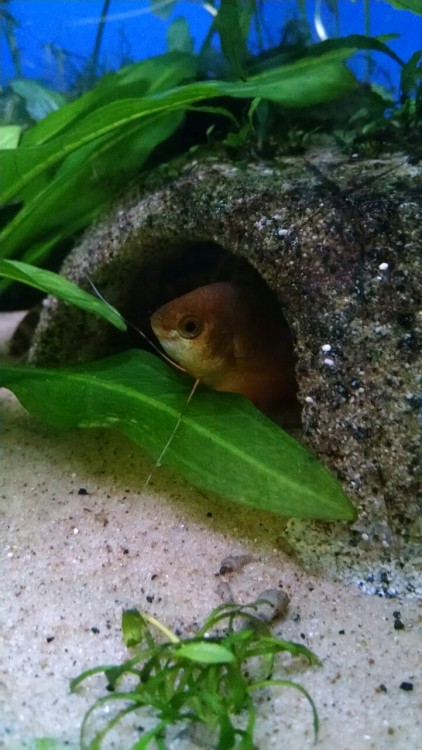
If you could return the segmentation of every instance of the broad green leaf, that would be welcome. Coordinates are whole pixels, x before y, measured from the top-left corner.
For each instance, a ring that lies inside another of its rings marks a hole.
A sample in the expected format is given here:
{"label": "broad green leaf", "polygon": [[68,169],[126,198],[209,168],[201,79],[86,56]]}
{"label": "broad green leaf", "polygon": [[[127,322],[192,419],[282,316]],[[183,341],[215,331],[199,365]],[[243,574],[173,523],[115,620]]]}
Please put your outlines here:
{"label": "broad green leaf", "polygon": [[385,42],[396,39],[400,36],[395,33],[371,37],[365,35],[355,34],[350,35],[344,38],[338,38],[328,39],[322,42],[310,46],[307,50],[307,55],[318,57],[325,57],[331,52],[336,60],[345,59],[351,53],[353,54],[359,51],[375,51],[385,54],[393,59],[393,60],[400,65],[404,63],[401,59]]}
{"label": "broad green leaf", "polygon": [[[143,165],[153,149],[171,135],[181,122],[183,113],[175,113],[166,117],[151,118],[140,126],[122,128],[118,136],[111,141],[105,137],[74,151],[60,166],[55,177],[38,190],[33,200],[29,200],[7,226],[2,235],[1,256],[10,257],[20,248],[42,239],[48,231],[59,232],[62,241],[95,219],[101,211],[105,210],[118,189],[122,189]],[[38,260],[44,258],[49,249],[47,245],[45,254],[38,253]],[[81,192],[80,185],[85,186]]]}
{"label": "broad green leaf", "polygon": [[80,118],[104,105],[113,101],[126,98],[141,97],[170,89],[179,84],[195,77],[196,71],[196,62],[194,56],[173,52],[124,67],[114,73],[105,75],[95,87],[74,101],[67,104],[33,127],[25,134],[22,145],[29,146],[39,145],[56,136],[78,122]]}
{"label": "broad green leaf", "polygon": [[[152,150],[178,127],[184,112],[197,106],[203,101],[222,96],[276,101],[286,107],[304,107],[338,98],[355,87],[357,81],[342,61],[360,49],[367,48],[372,42],[363,37],[352,36],[343,40],[332,40],[312,48],[312,54],[295,62],[267,70],[244,81],[228,82],[210,81],[183,85],[163,92],[163,87],[172,86],[192,75],[192,56],[174,53],[126,68],[105,79],[88,94],[52,113],[25,135],[19,148],[0,152],[2,179],[0,186],[0,199],[5,203],[14,199],[23,200],[24,206],[0,234],[1,253],[3,257],[22,256],[24,250],[31,257],[42,257],[52,244],[50,236],[65,238],[82,228],[100,212],[136,170],[142,167]],[[379,40],[374,40],[372,46],[388,54],[388,48]],[[83,192],[76,188],[81,185],[85,186]],[[175,73],[170,63],[175,60]]]}
{"label": "broad green leaf", "polygon": [[407,10],[417,14],[422,14],[422,4],[421,0],[386,0],[389,4],[396,8],[400,10]]}
{"label": "broad green leaf", "polygon": [[212,95],[210,86],[206,83],[189,85],[172,91],[164,95],[156,95],[144,98],[133,98],[114,101],[88,114],[66,133],[36,147],[20,147],[13,152],[13,158],[9,158],[10,151],[2,152],[2,184],[4,188],[1,192],[0,199],[5,203],[15,197],[19,197],[27,186],[47,171],[51,171],[60,162],[78,149],[104,136],[116,137],[116,142],[120,142],[122,130],[125,126],[140,124],[149,116],[159,114],[163,116],[173,111],[182,110],[196,101]]}
{"label": "broad green leaf", "polygon": [[[356,514],[351,502],[330,473],[300,444],[257,411],[253,405],[241,396],[203,390],[195,393],[162,461],[203,490],[214,492],[233,501],[286,516],[332,520],[353,520]],[[15,393],[25,407],[36,416],[59,428],[103,426],[117,428],[144,448],[157,460],[173,430],[187,399],[191,386],[190,380],[182,377],[159,359],[143,351],[131,351],[77,368],[54,370],[27,368],[0,368],[0,383]],[[139,486],[143,485],[145,477],[139,476]]]}
{"label": "broad green leaf", "polygon": [[0,127],[0,149],[16,149],[18,145],[20,137],[21,131],[21,127],[17,125],[5,125]]}
{"label": "broad green leaf", "polygon": [[201,100],[218,96],[231,96],[243,98],[264,98],[279,102],[289,107],[306,106],[335,98],[346,93],[355,86],[355,78],[343,65],[331,61],[325,64],[319,59],[310,58],[257,76],[245,82],[209,82],[188,84],[164,93],[137,99],[131,98],[112,102],[88,114],[65,134],[37,147],[27,147],[23,146],[11,153],[7,151],[2,153],[3,187],[0,198],[5,203],[21,195],[25,187],[77,149],[101,137],[114,135],[118,138],[123,126],[139,123],[148,116],[184,110]]}
{"label": "broad green leaf", "polygon": [[204,664],[217,664],[232,663],[236,661],[236,657],[229,649],[218,643],[208,642],[203,640],[198,642],[185,643],[175,651],[175,657],[181,658],[186,658],[192,661]]}
{"label": "broad green leaf", "polygon": [[221,0],[220,8],[214,22],[214,26],[220,37],[221,47],[227,60],[230,64],[233,73],[238,77],[242,77],[244,73],[243,66],[245,60],[248,53],[247,43],[251,21],[256,8],[255,0]]}
{"label": "broad green leaf", "polygon": [[344,95],[354,89],[357,84],[354,76],[345,66],[336,62],[320,63],[321,59],[307,58],[299,63],[263,73],[244,82],[225,83],[222,87],[223,94],[240,98],[259,98],[274,101],[286,107],[306,107],[332,100]]}
{"label": "broad green leaf", "polygon": [[[313,57],[316,63],[320,59],[324,62],[340,62],[345,60],[352,55],[361,51],[373,51],[385,54],[402,66],[403,62],[401,59],[385,42],[398,38],[398,34],[381,35],[377,37],[370,37],[363,35],[353,34],[346,37],[329,39],[307,47],[305,56],[300,60],[292,64],[296,65]],[[253,72],[264,71],[270,72],[278,66],[287,67],[290,59],[288,54],[284,52],[268,60],[258,61],[253,61],[251,67]]]}
{"label": "broad green leaf", "polygon": [[120,330],[126,330],[126,325],[121,315],[112,306],[93,296],[65,278],[53,272],[38,268],[22,262],[0,259],[0,276],[29,285],[44,292],[54,295],[67,302],[103,318]]}
{"label": "broad green leaf", "polygon": [[409,98],[413,95],[417,95],[418,89],[422,89],[422,50],[418,50],[411,56],[402,69],[401,82],[401,87],[403,95],[407,98]]}
{"label": "broad green leaf", "polygon": [[140,613],[137,609],[131,609],[129,610],[124,610],[122,614],[122,633],[125,644],[129,649],[139,644],[143,639],[146,627],[145,621]]}
{"label": "broad green leaf", "polygon": [[10,82],[11,89],[25,100],[27,111],[32,118],[37,121],[43,119],[50,113],[58,109],[67,103],[67,98],[62,94],[46,87],[37,81],[32,79],[15,79]]}
{"label": "broad green leaf", "polygon": [[189,25],[185,17],[177,17],[167,30],[167,45],[170,52],[174,51],[187,53],[189,54],[193,54],[193,39],[190,33]]}

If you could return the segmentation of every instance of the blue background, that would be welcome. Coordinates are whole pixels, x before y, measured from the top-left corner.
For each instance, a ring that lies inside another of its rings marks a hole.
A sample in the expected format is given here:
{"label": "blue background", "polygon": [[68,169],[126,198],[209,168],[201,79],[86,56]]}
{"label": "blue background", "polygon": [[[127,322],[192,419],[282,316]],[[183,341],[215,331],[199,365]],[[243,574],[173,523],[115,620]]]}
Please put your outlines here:
{"label": "blue background", "polygon": [[[36,78],[50,86],[64,91],[68,85],[72,72],[81,67],[93,48],[99,19],[103,6],[103,0],[13,0],[6,6],[20,24],[16,34],[22,57],[22,72],[24,76]],[[113,0],[109,9],[101,51],[100,61],[103,70],[118,68],[122,62],[134,61],[165,52],[167,48],[166,33],[168,26],[179,16],[186,16],[198,50],[213,19],[200,0],[182,0],[173,4],[167,19],[151,12],[151,2],[144,0]],[[370,34],[398,33],[401,37],[388,43],[406,61],[414,51],[422,47],[422,18],[403,11],[397,11],[381,0],[370,0]],[[365,0],[339,0],[340,17],[338,26],[325,1],[322,5],[322,19],[329,36],[365,33]],[[276,45],[280,38],[282,26],[298,12],[298,3],[291,0],[264,0],[264,17],[269,34],[265,40],[267,45]],[[398,81],[398,67],[384,56],[375,55],[378,66],[373,73],[373,79],[385,85]],[[2,55],[1,81],[3,85],[16,75],[4,36],[2,36]],[[309,0],[306,5],[307,14],[316,42],[318,38],[314,25],[315,0]],[[68,53],[66,66],[61,66],[53,52],[54,47]]]}

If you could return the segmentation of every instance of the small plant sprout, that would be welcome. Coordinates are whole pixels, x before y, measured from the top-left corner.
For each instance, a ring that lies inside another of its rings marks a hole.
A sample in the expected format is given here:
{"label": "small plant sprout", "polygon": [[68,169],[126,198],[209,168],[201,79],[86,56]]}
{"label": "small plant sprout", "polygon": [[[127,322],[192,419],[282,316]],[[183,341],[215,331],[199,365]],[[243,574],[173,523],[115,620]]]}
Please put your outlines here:
{"label": "small plant sprout", "polygon": [[187,726],[200,725],[212,739],[210,746],[220,750],[254,750],[254,732],[256,719],[255,694],[269,688],[290,687],[300,692],[308,701],[312,710],[314,737],[318,735],[319,721],[315,704],[305,688],[290,679],[272,677],[282,667],[275,662],[277,654],[286,652],[295,657],[304,657],[312,665],[320,664],[317,656],[304,646],[273,636],[269,628],[256,614],[260,599],[245,606],[225,604],[213,610],[194,638],[182,640],[156,619],[135,609],[123,612],[122,623],[123,636],[127,646],[137,650],[132,658],[117,666],[101,666],[87,670],[70,682],[72,692],[89,677],[103,672],[107,682],[108,694],[98,699],[86,713],[81,729],[81,750],[101,750],[105,738],[129,713],[138,712],[147,726],[132,744],[126,744],[127,750],[142,750],[151,747],[167,750],[169,728],[184,730]]}

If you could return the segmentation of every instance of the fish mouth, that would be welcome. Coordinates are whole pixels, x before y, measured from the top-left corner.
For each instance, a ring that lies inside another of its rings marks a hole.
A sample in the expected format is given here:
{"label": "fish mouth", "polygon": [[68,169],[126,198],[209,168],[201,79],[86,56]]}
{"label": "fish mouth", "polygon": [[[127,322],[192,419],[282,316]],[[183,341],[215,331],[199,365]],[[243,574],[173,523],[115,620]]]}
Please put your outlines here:
{"label": "fish mouth", "polygon": [[157,336],[164,335],[165,335],[165,333],[162,322],[162,317],[159,313],[155,312],[150,318],[150,322],[152,329]]}
{"label": "fish mouth", "polygon": [[176,341],[180,338],[176,330],[172,328],[169,329],[163,326],[163,319],[161,315],[156,312],[150,317],[150,321],[151,327],[155,335],[163,346],[165,342]]}

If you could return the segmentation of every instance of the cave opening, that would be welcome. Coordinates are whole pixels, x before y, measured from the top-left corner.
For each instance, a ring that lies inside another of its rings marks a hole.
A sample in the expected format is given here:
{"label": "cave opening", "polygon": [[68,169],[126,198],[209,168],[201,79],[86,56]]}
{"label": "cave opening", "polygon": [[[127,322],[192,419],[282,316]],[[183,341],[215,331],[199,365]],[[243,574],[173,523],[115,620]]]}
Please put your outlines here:
{"label": "cave opening", "polygon": [[[281,365],[284,373],[283,382],[288,383],[289,395],[278,400],[277,405],[264,408],[258,403],[259,408],[284,427],[300,427],[300,409],[297,397],[298,388],[295,369],[295,360],[293,336],[278,299],[258,272],[247,260],[234,254],[215,242],[186,240],[184,239],[166,247],[165,252],[150,254],[148,264],[129,275],[128,287],[122,313],[134,326],[144,332],[149,339],[157,343],[150,322],[150,317],[158,308],[198,288],[219,282],[230,282],[248,290],[251,305],[256,313],[258,327],[262,315],[262,333],[258,337],[258,347],[272,336],[275,351],[279,349],[282,339],[284,356]],[[119,349],[138,348],[149,348],[147,342],[131,327],[124,336],[119,335],[119,343],[114,342]],[[265,359],[267,369],[275,367],[277,355]],[[269,382],[268,378],[263,378],[264,392]],[[257,327],[248,320],[244,326]],[[262,404],[267,403],[263,393]]]}

